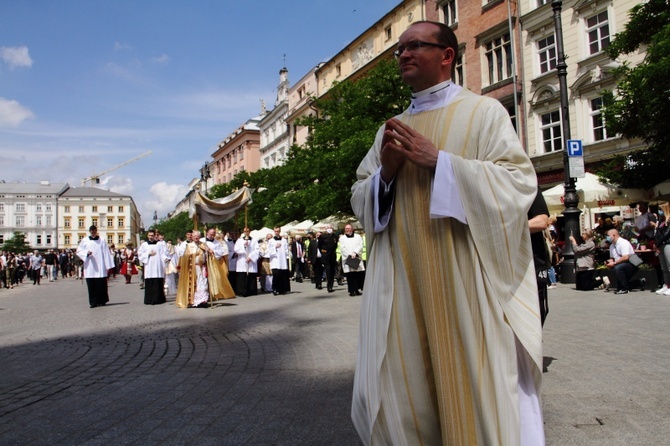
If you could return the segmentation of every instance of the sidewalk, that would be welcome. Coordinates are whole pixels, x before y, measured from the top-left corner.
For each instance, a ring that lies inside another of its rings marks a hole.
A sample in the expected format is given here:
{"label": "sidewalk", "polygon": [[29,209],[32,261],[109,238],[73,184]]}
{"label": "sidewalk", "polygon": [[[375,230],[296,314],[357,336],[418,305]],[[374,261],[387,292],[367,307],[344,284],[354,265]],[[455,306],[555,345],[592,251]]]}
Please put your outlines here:
{"label": "sidewalk", "polygon": [[[264,295],[230,300],[212,309],[176,309],[173,296],[165,306],[145,306],[138,284],[127,285],[121,277],[110,282],[110,303],[103,308],[89,309],[85,285],[73,279],[44,283],[39,287],[27,283],[14,290],[0,290],[0,445],[102,444],[291,445],[360,445],[350,419],[351,391],[355,361],[360,297],[349,297],[345,286],[336,287],[336,293],[315,290],[310,283],[292,283],[293,293],[285,296]],[[543,400],[548,445],[666,445],[670,429],[670,329],[670,297],[639,291],[619,296],[601,291],[579,292],[561,284],[549,294],[550,312],[545,326]]]}

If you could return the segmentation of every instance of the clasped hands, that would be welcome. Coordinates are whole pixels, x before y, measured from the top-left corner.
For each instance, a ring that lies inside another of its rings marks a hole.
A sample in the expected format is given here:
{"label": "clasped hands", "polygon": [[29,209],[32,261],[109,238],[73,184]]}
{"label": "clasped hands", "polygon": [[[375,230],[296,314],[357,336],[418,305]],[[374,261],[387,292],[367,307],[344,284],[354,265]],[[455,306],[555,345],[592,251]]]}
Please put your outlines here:
{"label": "clasped hands", "polygon": [[433,171],[436,168],[439,151],[432,142],[432,141],[396,118],[387,120],[382,140],[380,157],[381,165],[381,175],[383,180],[387,183],[391,181],[395,176],[400,167],[407,161],[412,163],[421,168]]}

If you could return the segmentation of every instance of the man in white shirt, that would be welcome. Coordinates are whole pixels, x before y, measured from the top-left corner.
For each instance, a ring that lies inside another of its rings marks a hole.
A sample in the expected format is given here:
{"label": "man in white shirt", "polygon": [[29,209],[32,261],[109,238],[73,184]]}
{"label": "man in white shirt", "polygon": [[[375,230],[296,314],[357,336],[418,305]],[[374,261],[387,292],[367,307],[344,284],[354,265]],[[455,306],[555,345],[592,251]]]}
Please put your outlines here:
{"label": "man in white shirt", "polygon": [[630,289],[630,281],[633,275],[637,272],[638,268],[629,261],[630,256],[636,253],[634,249],[629,241],[621,237],[616,229],[612,229],[608,231],[606,239],[610,244],[610,258],[606,264],[607,268],[614,270],[617,280],[617,290],[614,294],[627,294]]}

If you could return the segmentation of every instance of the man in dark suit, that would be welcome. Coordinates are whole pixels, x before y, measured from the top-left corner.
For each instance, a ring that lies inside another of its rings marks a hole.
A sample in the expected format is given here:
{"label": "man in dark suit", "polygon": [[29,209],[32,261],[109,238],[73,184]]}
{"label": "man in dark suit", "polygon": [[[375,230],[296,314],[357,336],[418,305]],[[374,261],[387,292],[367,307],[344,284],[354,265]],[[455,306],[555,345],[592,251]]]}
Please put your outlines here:
{"label": "man in dark suit", "polygon": [[336,256],[337,244],[337,240],[334,234],[332,225],[328,225],[326,228],[326,234],[322,234],[318,243],[321,254],[321,259],[326,272],[327,286],[328,293],[334,291],[333,287],[337,268],[337,260]]}
{"label": "man in dark suit", "polygon": [[305,256],[306,258],[305,246],[302,240],[302,235],[296,235],[294,239],[290,244],[290,249],[293,261],[292,268],[295,281],[299,283],[303,281],[303,277],[305,274]]}
{"label": "man in dark suit", "polygon": [[323,264],[322,262],[321,253],[319,249],[319,245],[321,237],[321,232],[317,232],[315,238],[310,241],[308,248],[308,262],[312,265],[314,283],[317,289],[322,289]]}

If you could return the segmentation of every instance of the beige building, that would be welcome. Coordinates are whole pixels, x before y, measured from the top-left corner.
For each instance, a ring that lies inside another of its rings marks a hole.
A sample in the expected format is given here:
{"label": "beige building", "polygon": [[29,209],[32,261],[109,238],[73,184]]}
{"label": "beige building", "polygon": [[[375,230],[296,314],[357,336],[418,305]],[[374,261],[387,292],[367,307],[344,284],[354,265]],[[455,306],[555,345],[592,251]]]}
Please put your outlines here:
{"label": "beige building", "polygon": [[58,247],[67,249],[77,247],[82,238],[87,237],[90,225],[96,225],[100,236],[110,245],[114,244],[118,248],[125,247],[127,242],[133,242],[137,247],[142,224],[140,215],[131,196],[121,194],[93,187],[70,187],[60,195],[58,202]]}
{"label": "beige building", "polygon": [[309,134],[309,130],[307,126],[302,126],[298,124],[299,118],[316,115],[316,110],[312,106],[312,98],[316,96],[317,92],[317,82],[316,71],[322,66],[319,64],[302,77],[297,83],[290,87],[288,95],[288,109],[286,118],[286,122],[289,132],[289,140],[291,145],[304,145]]}
{"label": "beige building", "polygon": [[340,81],[362,75],[376,64],[377,60],[381,57],[389,57],[397,45],[397,41],[400,35],[411,23],[426,19],[423,0],[407,0],[402,2],[364,32],[332,58],[320,66],[315,73],[318,80],[317,87],[317,96],[320,97],[326,94],[336,81]]}
{"label": "beige building", "polygon": [[[570,130],[572,139],[583,140],[586,171],[593,170],[600,162],[642,146],[642,141],[631,141],[618,135],[607,134],[601,113],[603,90],[614,90],[616,84],[611,72],[625,60],[611,60],[603,51],[618,32],[624,29],[630,9],[640,2],[629,0],[569,0],[563,2],[561,17],[566,58]],[[541,186],[546,187],[563,181],[563,157],[565,142],[562,134],[559,83],[556,68],[557,57],[553,8],[550,1],[522,0],[520,4],[523,42],[524,90],[528,124],[526,138],[528,151],[536,168]],[[642,61],[644,54],[637,54],[626,61],[636,64]]]}
{"label": "beige building", "polygon": [[247,122],[239,127],[218,144],[217,149],[212,155],[213,160],[209,165],[209,172],[211,179],[207,181],[207,191],[212,185],[226,183],[231,181],[236,174],[243,171],[253,172],[259,169],[260,161],[259,151],[260,141],[260,131],[258,125],[263,116],[258,116],[248,120]]}

